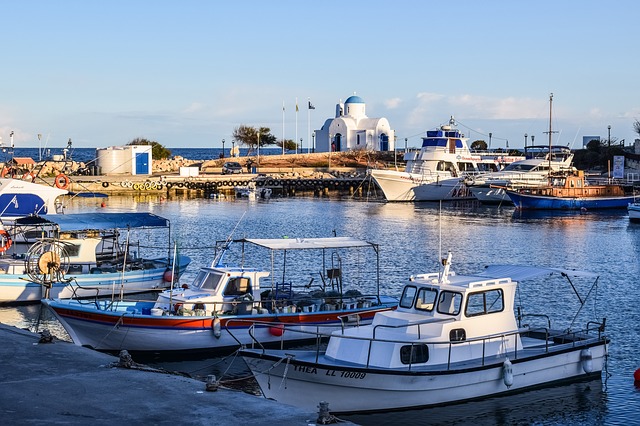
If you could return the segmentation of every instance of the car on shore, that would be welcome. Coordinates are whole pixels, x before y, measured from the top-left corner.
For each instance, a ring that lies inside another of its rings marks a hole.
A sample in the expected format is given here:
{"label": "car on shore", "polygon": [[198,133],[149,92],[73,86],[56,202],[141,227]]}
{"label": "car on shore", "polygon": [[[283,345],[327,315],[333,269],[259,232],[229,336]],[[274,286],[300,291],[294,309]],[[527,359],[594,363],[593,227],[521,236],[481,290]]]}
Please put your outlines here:
{"label": "car on shore", "polygon": [[225,162],[222,167],[222,174],[241,174],[243,171],[242,166],[237,162]]}

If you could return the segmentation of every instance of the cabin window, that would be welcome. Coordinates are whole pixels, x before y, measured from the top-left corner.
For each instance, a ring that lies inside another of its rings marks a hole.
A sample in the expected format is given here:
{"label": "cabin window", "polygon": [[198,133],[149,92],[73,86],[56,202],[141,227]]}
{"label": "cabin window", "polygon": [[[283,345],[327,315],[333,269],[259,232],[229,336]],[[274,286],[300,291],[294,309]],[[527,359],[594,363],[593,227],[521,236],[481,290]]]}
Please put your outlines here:
{"label": "cabin window", "polygon": [[436,300],[437,296],[437,291],[433,289],[429,288],[420,288],[417,295],[416,301],[415,308],[419,310],[432,311],[435,305]]}
{"label": "cabin window", "polygon": [[455,315],[459,314],[461,309],[462,295],[459,293],[448,291],[442,291],[439,298],[437,311],[442,314]]}
{"label": "cabin window", "polygon": [[80,245],[78,244],[73,244],[64,242],[63,249],[67,256],[72,257],[76,257],[79,255],[80,251]]}
{"label": "cabin window", "polygon": [[429,353],[428,346],[424,344],[420,344],[416,345],[405,345],[400,348],[400,361],[404,364],[426,363],[429,359]]}
{"label": "cabin window", "polygon": [[449,334],[450,342],[461,342],[466,340],[466,333],[465,329],[459,328],[454,329],[450,330]]}
{"label": "cabin window", "polygon": [[481,292],[477,292],[469,294],[465,311],[465,316],[469,317],[488,314],[503,311],[504,307],[504,299],[502,289],[494,289]]}
{"label": "cabin window", "polygon": [[193,283],[194,287],[204,289],[210,290],[214,290],[218,287],[223,275],[219,274],[204,272],[206,271],[200,271]]}
{"label": "cabin window", "polygon": [[417,291],[417,288],[414,286],[406,286],[403,291],[403,293],[399,303],[400,307],[406,308],[410,308],[413,306],[413,302]]}
{"label": "cabin window", "polygon": [[250,282],[248,278],[240,277],[235,278],[231,278],[228,283],[224,291],[224,295],[243,295],[247,293],[251,293],[251,289]]}

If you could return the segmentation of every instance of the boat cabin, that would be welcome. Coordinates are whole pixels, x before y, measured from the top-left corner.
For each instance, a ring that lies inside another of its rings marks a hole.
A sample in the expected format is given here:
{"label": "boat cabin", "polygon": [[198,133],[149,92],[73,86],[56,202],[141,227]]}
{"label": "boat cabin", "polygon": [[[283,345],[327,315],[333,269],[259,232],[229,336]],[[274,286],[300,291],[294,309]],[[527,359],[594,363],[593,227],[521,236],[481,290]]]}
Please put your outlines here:
{"label": "boat cabin", "polygon": [[580,170],[575,173],[552,175],[550,185],[527,190],[527,193],[537,195],[563,198],[586,197],[598,197],[621,196],[627,195],[627,191],[623,185],[613,184],[590,185],[585,179],[584,172]]}
{"label": "boat cabin", "polygon": [[[443,273],[422,274],[411,277],[408,284],[404,287],[397,310],[377,313],[371,326],[346,330],[342,333],[334,331],[326,352],[327,356],[343,361],[383,368],[406,368],[410,365],[444,365],[494,356],[503,356],[509,352],[523,349],[514,312],[514,302],[517,283],[509,278],[489,278],[478,276],[457,276],[446,268]],[[375,350],[368,349],[372,339],[376,339]]]}
{"label": "boat cabin", "polygon": [[[260,288],[261,280],[270,276],[269,272],[259,270],[236,267],[226,268],[207,267],[201,269],[191,285],[181,290],[166,291],[160,294],[154,307],[169,312],[173,312],[177,314],[188,315],[195,313],[202,315],[233,314],[243,315],[252,313],[256,314],[261,307],[261,292]],[[257,312],[252,312],[255,308]]]}

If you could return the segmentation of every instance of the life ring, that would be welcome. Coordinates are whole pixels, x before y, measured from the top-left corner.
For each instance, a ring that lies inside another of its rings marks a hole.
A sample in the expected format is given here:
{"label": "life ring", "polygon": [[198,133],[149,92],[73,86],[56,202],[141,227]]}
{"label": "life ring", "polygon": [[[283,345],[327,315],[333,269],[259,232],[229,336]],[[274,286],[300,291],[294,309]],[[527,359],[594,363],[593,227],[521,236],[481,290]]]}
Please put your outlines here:
{"label": "life ring", "polygon": [[35,182],[36,177],[35,173],[31,172],[26,172],[22,177],[23,180],[30,180],[31,182]]}
{"label": "life ring", "polygon": [[70,181],[68,177],[65,175],[61,173],[62,174],[57,175],[55,179],[55,186],[60,189],[67,189],[69,185]]}
{"label": "life ring", "polygon": [[107,188],[109,186],[109,182],[105,182],[107,181],[103,182],[102,183],[102,187]]}
{"label": "life ring", "polygon": [[0,177],[4,178],[5,177],[6,177],[10,170],[9,168],[3,167],[1,172],[0,173]]}
{"label": "life ring", "polygon": [[6,230],[2,229],[0,231],[0,238],[4,243],[0,248],[0,253],[3,254],[10,248],[12,244],[12,240],[9,233]]}

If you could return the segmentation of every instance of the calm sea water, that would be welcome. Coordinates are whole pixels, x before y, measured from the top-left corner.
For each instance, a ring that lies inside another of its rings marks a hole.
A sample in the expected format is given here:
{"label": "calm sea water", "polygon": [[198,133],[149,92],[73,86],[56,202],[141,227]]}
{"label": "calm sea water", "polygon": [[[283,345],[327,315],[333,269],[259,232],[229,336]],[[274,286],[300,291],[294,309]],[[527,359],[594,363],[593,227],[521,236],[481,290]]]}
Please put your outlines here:
{"label": "calm sea water", "polygon": [[[0,162],[5,162],[13,156],[18,157],[30,157],[36,161],[48,159],[51,159],[53,155],[64,155],[64,147],[56,148],[46,148],[42,149],[36,148],[15,148],[12,153],[6,146],[0,152]],[[205,160],[218,159],[222,149],[220,148],[168,148],[171,152],[171,156],[180,156],[186,159],[193,160]],[[96,159],[97,152],[95,148],[73,148],[66,152],[68,158],[78,162],[89,162]],[[260,155],[278,155],[282,153],[281,148],[260,148]],[[247,156],[248,148],[240,148],[240,156]],[[231,146],[225,146],[225,155],[228,156]]]}
{"label": "calm sea water", "polygon": [[[473,203],[456,204],[445,203],[440,210],[439,203],[392,204],[345,199],[287,198],[264,201],[164,198],[145,194],[134,198],[110,197],[102,208],[103,199],[77,199],[66,211],[149,211],[170,219],[172,224],[172,241],[177,241],[181,250],[194,259],[182,281],[190,281],[199,267],[208,264],[213,255],[212,241],[226,239],[235,227],[234,237],[320,237],[334,234],[354,236],[380,244],[383,293],[398,294],[404,282],[411,274],[437,271],[439,255],[451,249],[453,256],[453,269],[460,273],[480,271],[484,265],[499,263],[528,264],[589,270],[600,274],[599,286],[581,312],[607,318],[607,330],[612,340],[607,372],[601,381],[591,381],[527,392],[522,394],[439,408],[371,415],[342,416],[346,419],[362,424],[458,424],[473,423],[481,425],[508,424],[573,425],[634,424],[640,411],[640,390],[634,386],[633,372],[640,367],[638,354],[640,308],[637,302],[637,278],[640,274],[640,226],[629,222],[625,211],[574,213],[516,213],[513,208],[484,207]],[[521,284],[521,298],[532,301],[528,312],[547,312],[558,318],[560,326],[572,320],[578,304],[571,288],[540,280]],[[247,374],[241,360],[220,357],[208,360],[163,362],[157,364],[202,378],[213,373],[222,380],[240,378]],[[0,309],[0,320],[20,326],[34,326],[38,318],[62,336],[63,332],[54,325],[47,311],[41,313],[38,306]],[[585,294],[591,282],[574,282],[580,293]]]}

